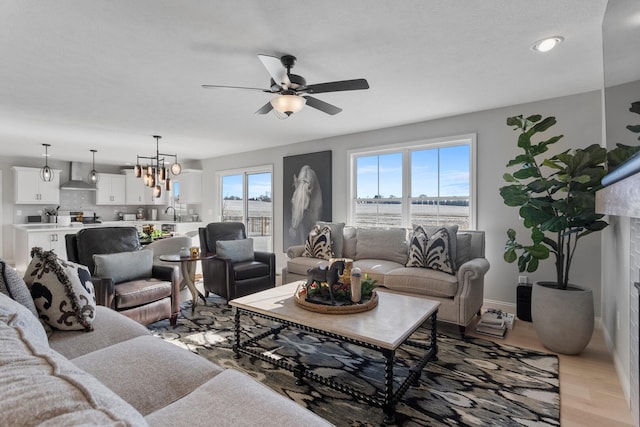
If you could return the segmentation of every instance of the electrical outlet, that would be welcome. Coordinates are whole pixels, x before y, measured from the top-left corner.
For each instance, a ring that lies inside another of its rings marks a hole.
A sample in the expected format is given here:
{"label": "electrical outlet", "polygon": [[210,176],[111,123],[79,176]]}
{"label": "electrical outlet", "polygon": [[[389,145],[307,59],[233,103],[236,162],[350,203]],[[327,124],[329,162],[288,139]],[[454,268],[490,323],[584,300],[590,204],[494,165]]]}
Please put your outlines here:
{"label": "electrical outlet", "polygon": [[529,283],[528,280],[528,276],[519,276],[518,279],[518,283],[521,284],[525,284]]}
{"label": "electrical outlet", "polygon": [[17,210],[16,213],[17,216],[22,216],[22,212],[21,210]]}

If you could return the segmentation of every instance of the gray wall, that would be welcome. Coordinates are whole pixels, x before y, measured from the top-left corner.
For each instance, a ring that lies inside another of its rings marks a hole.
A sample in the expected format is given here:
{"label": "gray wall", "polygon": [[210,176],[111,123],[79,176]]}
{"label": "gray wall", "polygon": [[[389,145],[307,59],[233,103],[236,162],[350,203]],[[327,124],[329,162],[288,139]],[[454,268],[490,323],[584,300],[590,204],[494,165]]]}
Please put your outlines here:
{"label": "gray wall", "polygon": [[[640,236],[633,235],[630,218],[610,216],[608,220],[611,224],[602,234],[602,322],[606,341],[613,354],[614,362],[626,395],[630,396],[630,378],[637,380],[637,373],[631,370],[632,361],[631,354],[635,351],[633,363],[637,365],[637,345],[638,341],[637,312],[637,294],[631,283],[638,280],[640,265],[632,262],[631,245],[633,241],[637,242]],[[640,115],[628,111],[632,102],[640,101],[640,81],[605,88],[606,144],[608,149],[613,149],[618,142],[627,145],[639,145],[638,135],[627,130],[626,125],[640,125]],[[634,409],[635,419],[638,420],[638,408],[634,401]],[[634,299],[636,310],[632,310],[630,302]]]}
{"label": "gray wall", "polygon": [[[519,222],[516,209],[504,206],[497,189],[504,184],[502,177],[507,162],[518,154],[516,143],[517,133],[505,124],[508,116],[539,114],[557,117],[558,123],[549,135],[564,134],[564,138],[552,149],[556,153],[571,147],[585,147],[594,143],[601,143],[602,129],[601,93],[597,91],[576,95],[402,126],[273,148],[255,152],[204,160],[202,216],[205,221],[219,220],[220,207],[216,187],[216,172],[220,171],[267,164],[274,166],[274,246],[280,268],[287,260],[282,246],[282,160],[284,156],[327,150],[333,150],[333,221],[347,221],[348,150],[471,133],[477,133],[477,228],[486,231],[486,255],[492,266],[485,280],[485,299],[515,303],[518,274],[517,265],[504,263],[502,256],[507,227],[515,228],[522,236],[525,231]],[[596,304],[596,315],[600,315],[600,283],[601,279],[600,236],[596,234],[582,239],[572,269],[571,281],[593,289]],[[530,275],[530,280],[548,280],[555,277],[553,262],[547,262],[535,273]]]}

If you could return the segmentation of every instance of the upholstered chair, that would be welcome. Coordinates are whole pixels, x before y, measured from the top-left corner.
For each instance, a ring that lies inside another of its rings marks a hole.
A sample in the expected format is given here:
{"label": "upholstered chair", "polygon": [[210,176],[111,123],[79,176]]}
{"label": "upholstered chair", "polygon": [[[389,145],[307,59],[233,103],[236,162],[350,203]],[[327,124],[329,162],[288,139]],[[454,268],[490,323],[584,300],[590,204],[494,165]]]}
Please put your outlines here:
{"label": "upholstered chair", "polygon": [[201,253],[215,254],[216,257],[202,262],[203,282],[206,295],[210,292],[229,300],[270,288],[275,287],[275,253],[259,251],[253,251],[253,239],[247,239],[244,224],[240,222],[218,222],[209,224],[205,227],[199,228],[200,243]]}
{"label": "upholstered chair", "polygon": [[81,229],[78,233],[65,236],[67,256],[68,260],[87,266],[92,274],[92,281],[95,287],[97,304],[110,307],[138,322],[146,325],[169,317],[172,325],[176,324],[180,300],[179,291],[180,283],[178,266],[153,265],[153,251],[142,249],[136,227],[98,227]]}

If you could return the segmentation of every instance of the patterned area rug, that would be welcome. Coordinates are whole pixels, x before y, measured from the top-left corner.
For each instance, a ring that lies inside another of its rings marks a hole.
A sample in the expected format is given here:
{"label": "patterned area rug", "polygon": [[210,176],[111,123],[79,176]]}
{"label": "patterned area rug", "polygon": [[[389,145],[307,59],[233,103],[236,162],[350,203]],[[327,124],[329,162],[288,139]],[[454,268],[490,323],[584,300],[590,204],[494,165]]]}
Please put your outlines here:
{"label": "patterned area rug", "polygon": [[[558,360],[556,356],[471,338],[464,340],[438,332],[439,360],[427,364],[418,386],[411,387],[397,406],[397,424],[405,426],[560,426]],[[241,370],[338,426],[378,426],[383,418],[382,410],[357,401],[347,395],[313,382],[298,386],[292,373],[255,358],[244,355],[236,360],[232,351],[234,312],[219,297],[208,297],[207,306],[198,305],[192,316],[190,302],[183,304],[177,327],[173,329],[167,320],[148,325],[153,334],[202,356],[224,367]],[[261,340],[261,348],[277,357],[285,357],[313,366],[317,372],[368,391],[382,384],[384,369],[381,355],[373,351],[296,331],[282,331],[279,340]],[[401,347],[396,353],[397,363],[393,374],[400,375],[418,359],[416,349]],[[242,316],[242,333],[252,337],[271,326],[265,319]],[[424,325],[411,337],[417,341],[427,340],[429,331]]]}

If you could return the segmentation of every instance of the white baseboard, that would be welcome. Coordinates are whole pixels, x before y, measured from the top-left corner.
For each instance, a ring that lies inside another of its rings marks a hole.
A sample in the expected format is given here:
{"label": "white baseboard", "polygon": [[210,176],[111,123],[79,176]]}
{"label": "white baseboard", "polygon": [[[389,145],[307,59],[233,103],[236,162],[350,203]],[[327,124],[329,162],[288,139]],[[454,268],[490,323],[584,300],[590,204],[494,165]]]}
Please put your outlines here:
{"label": "white baseboard", "polygon": [[621,385],[622,390],[625,396],[626,401],[629,409],[631,409],[630,380],[625,371],[622,367],[623,365],[618,354],[615,350],[615,348],[612,340],[607,329],[601,327],[603,333],[604,341],[609,353],[613,359],[614,368]]}

